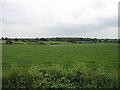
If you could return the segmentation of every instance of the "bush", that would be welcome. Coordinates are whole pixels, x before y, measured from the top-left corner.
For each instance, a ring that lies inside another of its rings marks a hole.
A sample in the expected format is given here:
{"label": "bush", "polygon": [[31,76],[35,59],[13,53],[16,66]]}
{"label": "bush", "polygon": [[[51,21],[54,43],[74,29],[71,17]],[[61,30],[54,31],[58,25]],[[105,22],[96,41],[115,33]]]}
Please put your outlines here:
{"label": "bush", "polygon": [[113,74],[115,75],[109,73],[105,74],[105,73],[101,68],[97,69],[88,69],[87,67],[79,65],[79,64],[73,66],[67,67],[66,68],[60,65],[57,65],[55,64],[51,66],[38,65],[33,66],[29,69],[26,69],[26,71],[23,67],[23,69],[15,65],[12,65],[9,71],[11,72],[5,72],[3,75],[3,88],[116,88],[118,87],[117,84],[118,83],[117,78],[117,73]]}
{"label": "bush", "polygon": [[8,44],[12,44],[14,43],[10,40],[8,40],[4,43]]}

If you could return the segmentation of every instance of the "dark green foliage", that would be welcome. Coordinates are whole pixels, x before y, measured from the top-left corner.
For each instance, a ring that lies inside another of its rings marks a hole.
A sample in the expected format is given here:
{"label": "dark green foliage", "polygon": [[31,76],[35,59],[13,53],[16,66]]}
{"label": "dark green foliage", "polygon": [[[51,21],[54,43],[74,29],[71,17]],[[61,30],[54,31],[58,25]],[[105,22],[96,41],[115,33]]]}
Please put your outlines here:
{"label": "dark green foliage", "polygon": [[5,40],[8,40],[7,36],[6,38],[5,36]]}
{"label": "dark green foliage", "polygon": [[10,40],[8,40],[4,43],[8,44],[12,44],[14,43]]}
{"label": "dark green foliage", "polygon": [[112,74],[110,73],[105,73],[102,68],[96,69],[90,69],[86,67],[83,65],[79,64],[75,64],[71,66],[67,67],[62,67],[64,66],[57,64],[56,64],[49,66],[39,65],[35,66],[37,65],[32,66],[30,69],[25,69],[21,67],[15,66],[17,65],[12,65],[8,72],[3,73],[3,87],[6,88],[116,88],[118,87],[117,84],[118,83],[117,78],[117,73]]}
{"label": "dark green foliage", "polygon": [[16,39],[15,37],[15,41],[18,41],[17,37]]}
{"label": "dark green foliage", "polygon": [[118,39],[118,43],[120,43],[120,39]]}
{"label": "dark green foliage", "polygon": [[4,37],[2,37],[2,40],[4,40]]}
{"label": "dark green foliage", "polygon": [[40,41],[49,41],[45,38],[40,38]]}

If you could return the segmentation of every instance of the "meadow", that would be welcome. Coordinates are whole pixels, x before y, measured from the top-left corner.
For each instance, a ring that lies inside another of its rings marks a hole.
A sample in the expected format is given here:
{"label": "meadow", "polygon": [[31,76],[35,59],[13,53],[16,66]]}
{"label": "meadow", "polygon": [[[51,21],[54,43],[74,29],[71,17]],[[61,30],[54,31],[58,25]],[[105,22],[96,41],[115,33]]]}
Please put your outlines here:
{"label": "meadow", "polygon": [[22,45],[3,45],[2,48],[2,55],[3,75],[3,86],[8,88],[9,87],[14,88],[12,87],[20,88],[24,88],[28,87],[35,88],[40,88],[42,87],[51,88],[100,88],[105,87],[103,88],[113,87],[117,87],[117,83],[118,63],[118,44],[114,43],[89,43],[87,44],[73,44],[53,45],[34,45],[30,44]]}

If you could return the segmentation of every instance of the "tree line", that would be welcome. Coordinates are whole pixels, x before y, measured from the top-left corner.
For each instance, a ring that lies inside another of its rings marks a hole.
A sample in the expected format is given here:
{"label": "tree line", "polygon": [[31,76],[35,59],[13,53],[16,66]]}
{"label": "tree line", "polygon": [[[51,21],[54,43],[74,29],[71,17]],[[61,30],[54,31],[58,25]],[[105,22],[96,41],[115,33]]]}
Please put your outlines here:
{"label": "tree line", "polygon": [[59,41],[70,42],[75,43],[79,41],[93,42],[94,43],[100,42],[113,43],[120,43],[120,39],[107,39],[109,38],[103,39],[92,38],[88,38],[74,37],[61,37],[47,38],[37,38],[39,37],[33,38],[13,38],[3,37],[0,39],[5,40],[6,40],[6,44],[12,44],[14,40],[15,41],[17,42],[18,41],[27,42],[31,42],[44,41]]}

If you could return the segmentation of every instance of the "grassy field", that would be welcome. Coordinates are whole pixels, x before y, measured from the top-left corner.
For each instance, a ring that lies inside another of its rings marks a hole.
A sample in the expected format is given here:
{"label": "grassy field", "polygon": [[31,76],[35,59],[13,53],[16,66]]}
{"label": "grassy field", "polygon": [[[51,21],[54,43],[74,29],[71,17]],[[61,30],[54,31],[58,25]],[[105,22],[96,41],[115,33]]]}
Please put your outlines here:
{"label": "grassy field", "polygon": [[[117,74],[118,56],[118,45],[114,43],[94,43],[90,44],[74,44],[56,45],[3,45],[2,48],[3,48],[2,55],[3,61],[2,59],[3,71],[3,76],[4,82],[7,82],[8,77],[10,78],[10,73],[13,73],[14,70],[18,70],[20,73],[19,68],[23,68],[20,70],[27,70],[31,68],[32,66],[37,67],[42,70],[41,68],[46,68],[44,69],[48,72],[51,72],[46,70],[49,70],[54,71],[58,73],[61,68],[64,72],[69,71],[68,73],[73,72],[80,66],[87,67],[87,69],[84,69],[90,71],[89,69],[93,70],[98,69],[103,69],[105,75],[112,74]],[[60,85],[54,85],[50,83],[50,84],[51,85],[47,84],[48,86],[43,85],[43,86],[38,84],[40,81],[34,83],[33,87],[41,86],[42,87],[51,87],[59,87]],[[79,86],[83,88],[86,87],[103,87],[101,86],[96,86],[94,85],[95,83],[91,84],[95,86],[91,86],[87,84],[86,84],[82,86],[78,85]],[[71,87],[75,86],[77,87],[75,80],[72,81],[75,83],[73,83]],[[71,84],[71,82],[70,81],[70,85],[66,84],[60,87],[66,88],[68,86],[64,86],[66,85],[70,86]],[[93,72],[90,76],[92,77],[90,78],[88,78],[88,80],[93,78]],[[30,73],[24,74],[27,78],[27,74],[29,77]],[[76,71],[73,76],[71,77],[76,77]],[[49,75],[53,75],[56,73],[53,73]],[[46,74],[42,72],[43,76],[44,75]],[[102,81],[100,80],[102,79],[94,81]],[[80,68],[77,70],[80,71]],[[67,74],[61,73],[65,75]],[[34,70],[36,71],[35,67]],[[85,72],[84,70],[81,71]],[[36,76],[37,74],[33,75]],[[101,75],[101,74],[102,73],[98,74]],[[46,77],[47,76],[43,77],[46,78]],[[65,77],[68,78],[68,76]],[[5,84],[7,85],[9,83]],[[65,79],[68,80],[70,79]],[[62,83],[63,84],[66,82]],[[109,83],[108,86],[109,88]]]}

